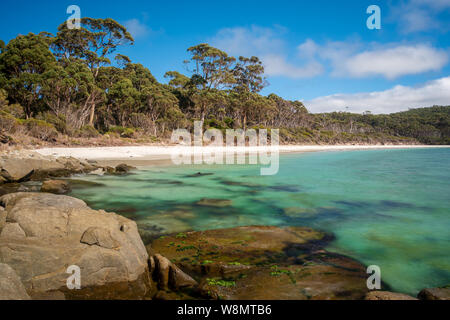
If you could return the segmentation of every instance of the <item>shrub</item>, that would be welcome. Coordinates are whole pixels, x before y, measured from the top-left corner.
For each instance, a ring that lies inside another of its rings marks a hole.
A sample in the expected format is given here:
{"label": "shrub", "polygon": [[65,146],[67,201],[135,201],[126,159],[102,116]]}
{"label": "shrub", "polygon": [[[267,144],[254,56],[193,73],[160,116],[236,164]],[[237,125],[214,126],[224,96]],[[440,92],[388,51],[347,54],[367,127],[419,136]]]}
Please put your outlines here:
{"label": "shrub", "polygon": [[57,131],[61,133],[70,135],[74,132],[71,131],[73,130],[68,128],[65,117],[62,115],[58,116],[50,112],[43,112],[45,113],[40,113],[36,118],[36,119],[45,121],[46,122],[54,126]]}
{"label": "shrub", "polygon": [[11,115],[16,118],[21,118],[25,117],[25,114],[23,108],[20,104],[14,104],[10,105],[5,105],[1,107],[1,111],[2,111]]}
{"label": "shrub", "polygon": [[3,111],[0,111],[0,129],[2,129],[7,132],[11,133],[15,133],[18,129],[20,125],[17,119],[12,115]]}
{"label": "shrub", "polygon": [[109,134],[117,134],[124,138],[132,138],[135,136],[136,132],[137,131],[133,128],[129,128],[120,126],[112,126],[114,127],[110,127],[108,132],[106,133]]}
{"label": "shrub", "polygon": [[99,136],[99,133],[93,126],[87,125],[82,127],[81,128],[78,132],[78,136],[84,138],[94,138]]}
{"label": "shrub", "polygon": [[25,120],[21,121],[23,125],[27,130],[27,133],[31,136],[37,138],[41,140],[48,141],[54,140],[58,134],[56,129],[53,125],[48,123],[45,121],[32,118]]}

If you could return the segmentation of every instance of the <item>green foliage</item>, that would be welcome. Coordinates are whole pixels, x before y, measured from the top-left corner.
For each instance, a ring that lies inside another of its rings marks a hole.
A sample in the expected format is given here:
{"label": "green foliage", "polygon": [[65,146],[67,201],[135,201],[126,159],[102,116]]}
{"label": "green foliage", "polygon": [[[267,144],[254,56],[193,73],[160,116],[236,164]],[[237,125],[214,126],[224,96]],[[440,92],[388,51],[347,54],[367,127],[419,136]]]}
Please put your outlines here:
{"label": "green foliage", "polygon": [[237,286],[236,285],[236,282],[231,280],[227,280],[219,279],[207,278],[209,279],[206,279],[208,285],[213,286],[219,286],[228,288]]}
{"label": "green foliage", "polygon": [[280,129],[281,142],[310,144],[399,143],[450,144],[450,106],[418,109],[387,115],[373,115],[370,111],[360,114],[337,112],[326,114],[310,114],[300,101],[288,101],[274,94],[265,97],[259,94],[268,84],[264,76],[263,62],[257,57],[232,57],[225,52],[208,44],[200,44],[187,49],[190,59],[185,61],[189,73],[185,75],[172,70],[165,74],[168,84],[160,84],[146,67],[117,52],[123,44],[133,44],[134,40],[127,29],[112,19],[95,19],[86,17],[81,20],[81,28],[70,30],[65,23],[61,24],[55,36],[47,33],[20,35],[5,44],[0,40],[0,124],[2,129],[13,133],[20,130],[40,139],[51,140],[57,136],[57,132],[68,135],[89,138],[98,137],[98,131],[125,138],[138,138],[143,134],[152,136],[154,140],[167,138],[172,130],[180,128],[192,129],[194,120],[202,120],[204,129],[213,128],[224,131],[230,128]]}
{"label": "green foliage", "polygon": [[79,137],[88,138],[94,138],[99,136],[100,135],[98,131],[92,126],[88,125],[84,125],[86,126],[81,127],[79,131],[78,132]]}
{"label": "green foliage", "polygon": [[28,119],[20,122],[27,130],[29,135],[38,139],[46,141],[50,141],[54,140],[57,136],[57,131],[54,126],[42,120],[32,119]]}
{"label": "green foliage", "polygon": [[57,131],[64,134],[70,134],[72,133],[67,126],[65,118],[62,114],[58,116],[53,113],[49,112],[45,112],[38,114],[36,117],[36,119],[45,121],[46,122],[54,126]]}
{"label": "green foliage", "polygon": [[136,131],[134,128],[130,128],[119,126],[111,126],[108,131],[107,134],[116,134],[124,138],[133,138],[136,133]]}

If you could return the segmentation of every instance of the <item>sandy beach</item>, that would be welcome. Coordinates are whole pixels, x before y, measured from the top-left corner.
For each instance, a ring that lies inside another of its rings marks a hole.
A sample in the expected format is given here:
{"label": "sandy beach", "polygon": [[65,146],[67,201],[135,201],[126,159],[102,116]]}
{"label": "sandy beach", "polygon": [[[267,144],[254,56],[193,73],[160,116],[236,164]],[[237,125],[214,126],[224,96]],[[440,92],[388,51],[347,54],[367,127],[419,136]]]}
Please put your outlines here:
{"label": "sandy beach", "polygon": [[139,166],[149,164],[157,165],[171,163],[172,155],[177,154],[191,155],[200,154],[209,154],[217,152],[244,154],[242,153],[252,154],[262,152],[294,153],[309,152],[339,151],[352,150],[368,150],[391,149],[433,148],[441,148],[450,146],[405,145],[323,145],[319,146],[286,145],[282,146],[274,147],[269,146],[263,147],[201,147],[175,146],[133,146],[111,147],[92,147],[70,148],[45,148],[33,150],[45,156],[66,157],[73,157],[78,159],[98,161],[102,163],[115,164],[121,162],[132,163]]}

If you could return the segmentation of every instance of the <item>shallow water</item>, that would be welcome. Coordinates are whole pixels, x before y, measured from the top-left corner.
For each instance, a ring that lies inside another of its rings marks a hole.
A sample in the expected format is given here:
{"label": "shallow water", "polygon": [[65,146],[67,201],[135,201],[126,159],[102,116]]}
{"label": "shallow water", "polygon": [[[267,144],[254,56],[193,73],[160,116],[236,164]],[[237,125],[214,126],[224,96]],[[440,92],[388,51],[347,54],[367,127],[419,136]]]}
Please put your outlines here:
{"label": "shallow water", "polygon": [[[102,184],[75,188],[71,195],[86,200],[91,207],[113,211],[136,220],[141,228],[153,236],[168,233],[252,225],[273,225],[278,226],[293,225],[308,226],[334,233],[336,238],[327,249],[351,256],[367,265],[377,265],[381,267],[383,281],[390,285],[393,291],[415,294],[423,288],[449,285],[450,278],[450,149],[412,149],[339,152],[324,152],[282,155],[280,161],[280,173],[275,176],[260,176],[258,166],[189,166],[145,169],[129,176],[82,177],[81,179]],[[232,206],[216,207],[207,207],[197,204],[203,198],[232,200]],[[212,175],[196,176],[197,171]]]}

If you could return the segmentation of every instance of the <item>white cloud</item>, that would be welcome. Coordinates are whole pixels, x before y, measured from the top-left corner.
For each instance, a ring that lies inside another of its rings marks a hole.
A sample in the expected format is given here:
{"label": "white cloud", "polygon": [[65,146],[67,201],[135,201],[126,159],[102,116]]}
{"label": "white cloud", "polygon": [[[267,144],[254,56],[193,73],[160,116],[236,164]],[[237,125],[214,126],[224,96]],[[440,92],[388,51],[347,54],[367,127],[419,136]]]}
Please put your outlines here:
{"label": "white cloud", "polygon": [[437,16],[444,11],[450,9],[450,1],[446,0],[409,0],[391,8],[390,14],[387,19],[388,21],[398,23],[400,28],[400,32],[405,34],[417,32],[422,32],[432,30],[438,30],[442,32],[446,32],[449,31],[448,25],[443,25]]}
{"label": "white cloud", "polygon": [[288,77],[294,79],[315,77],[323,73],[324,69],[322,65],[315,61],[311,61],[303,66],[296,66],[288,62],[283,56],[277,55],[267,55],[262,57],[262,61],[264,62],[266,74],[270,76],[283,76]]}
{"label": "white cloud", "polygon": [[344,57],[341,62],[342,70],[341,71],[355,77],[377,76],[378,75],[391,79],[406,75],[418,74],[430,71],[437,71],[447,64],[448,59],[446,51],[439,50],[423,44],[410,46],[402,45],[396,47],[362,52],[352,56]]}
{"label": "white cloud", "polygon": [[315,77],[323,74],[328,70],[330,74],[335,76],[356,78],[380,76],[391,80],[402,76],[418,74],[431,71],[438,71],[448,63],[448,53],[426,44],[385,44],[381,45],[376,43],[365,44],[358,40],[352,39],[345,41],[330,41],[324,44],[319,44],[309,38],[296,47],[296,51],[289,50],[288,44],[284,39],[284,34],[288,31],[282,27],[266,28],[254,26],[248,28],[241,27],[221,29],[210,43],[234,56],[242,55],[247,56],[255,55],[261,58],[268,76],[275,76],[286,77],[294,79]]}
{"label": "white cloud", "polygon": [[148,26],[143,23],[142,23],[137,19],[132,19],[125,22],[124,21],[124,25],[128,31],[135,39],[144,37],[150,34],[151,30]]}
{"label": "white cloud", "polygon": [[[265,28],[257,26],[253,26],[249,28],[240,27],[221,29],[211,41],[211,45],[219,48],[234,56],[257,56],[261,58],[265,67],[266,75],[271,76],[283,76],[294,79],[312,77],[322,74],[324,70],[322,65],[313,59],[306,59],[305,63],[301,63],[296,55],[290,60],[287,53],[287,46],[282,37],[286,33],[286,29],[280,26],[272,28]],[[305,48],[298,48],[304,51],[311,50],[306,44]]]}
{"label": "white cloud", "polygon": [[330,96],[320,97],[309,101],[305,101],[305,105],[312,113],[339,111],[345,111],[347,106],[350,112],[361,113],[366,111],[370,111],[377,114],[390,113],[408,110],[410,108],[427,107],[435,105],[450,105],[450,76],[434,80],[417,87],[403,86],[399,85],[385,91],[363,93],[347,94],[335,94]]}
{"label": "white cloud", "polygon": [[329,63],[331,68],[331,74],[340,77],[349,77],[358,78],[376,76],[381,76],[391,80],[402,76],[409,75],[418,74],[431,71],[438,71],[448,63],[448,54],[443,50],[437,49],[425,44],[410,45],[394,44],[386,44],[382,46],[378,44],[365,45],[371,48],[363,50],[363,44],[358,41],[351,40],[344,42],[329,42],[323,45],[320,45],[309,39],[298,47],[300,56],[306,57],[312,61],[318,61],[323,64]]}

